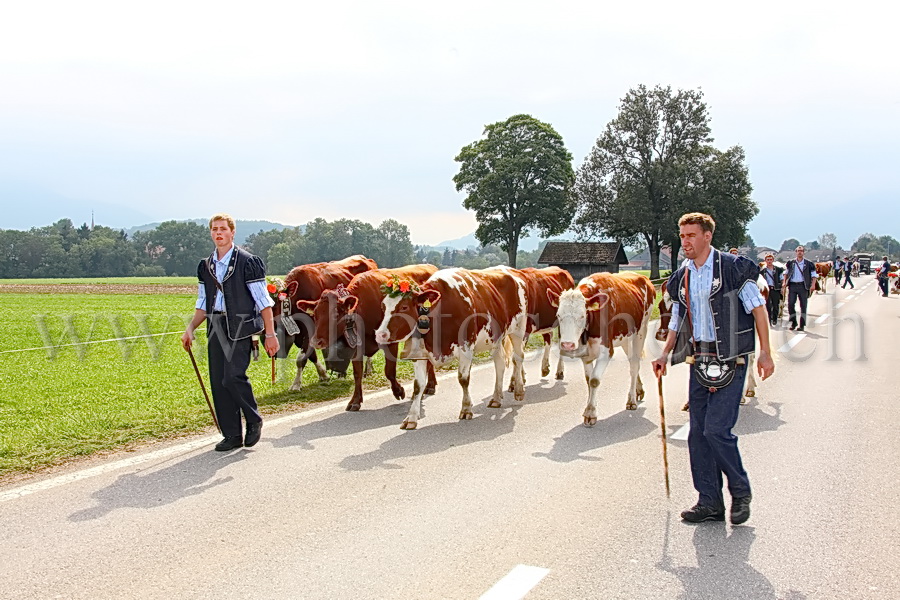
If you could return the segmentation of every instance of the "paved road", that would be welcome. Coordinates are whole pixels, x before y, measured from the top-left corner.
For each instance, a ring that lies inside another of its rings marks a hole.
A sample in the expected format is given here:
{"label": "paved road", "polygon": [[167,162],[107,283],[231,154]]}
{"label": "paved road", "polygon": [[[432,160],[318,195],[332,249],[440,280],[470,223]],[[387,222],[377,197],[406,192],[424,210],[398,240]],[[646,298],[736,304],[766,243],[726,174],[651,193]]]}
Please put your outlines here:
{"label": "paved road", "polygon": [[[754,490],[752,519],[744,526],[682,524],[677,513],[694,502],[684,441],[669,441],[672,499],[664,494],[657,397],[648,362],[641,368],[649,393],[638,411],[624,411],[628,364],[618,353],[603,380],[599,423],[590,430],[580,424],[587,393],[579,364],[568,362],[566,381],[541,380],[536,361],[528,363],[527,402],[489,410],[492,366],[473,372],[474,420],[457,422],[460,394],[455,378],[442,380],[415,432],[398,429],[408,406],[383,395],[367,399],[360,413],[344,413],[343,401],[267,422],[260,445],[224,455],[212,451],[212,437],[107,460],[86,471],[82,469],[0,490],[0,598],[460,598],[576,599],[581,598],[796,599],[900,598],[896,561],[900,522],[900,449],[897,436],[896,343],[900,329],[900,297],[880,298],[870,277],[861,277],[856,291],[840,290],[812,298],[810,313],[817,322],[804,337],[776,329],[776,376],[760,386],[758,398],[743,408],[737,431]],[[688,418],[679,409],[685,398],[686,368],[678,366],[665,381],[669,434],[680,430]]]}

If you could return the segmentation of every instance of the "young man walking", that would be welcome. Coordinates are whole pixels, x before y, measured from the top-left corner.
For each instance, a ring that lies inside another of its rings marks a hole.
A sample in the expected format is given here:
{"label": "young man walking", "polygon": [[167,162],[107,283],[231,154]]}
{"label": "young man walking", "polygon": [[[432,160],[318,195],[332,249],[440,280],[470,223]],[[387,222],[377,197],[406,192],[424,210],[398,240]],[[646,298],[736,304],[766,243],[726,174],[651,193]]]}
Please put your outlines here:
{"label": "young man walking", "polygon": [[[818,277],[814,264],[804,258],[805,250],[804,246],[798,246],[795,251],[797,256],[786,264],[784,279],[782,283],[782,294],[788,291],[788,300],[789,316],[791,324],[790,329],[804,331],[806,323],[808,299],[809,295],[813,289],[814,280]],[[800,311],[799,328],[796,313],[796,307],[794,307],[799,299]]]}
{"label": "young man walking", "polygon": [[[726,476],[731,497],[730,520],[735,525],[746,522],[750,515],[751,489],[732,429],[736,423],[747,369],[747,356],[754,351],[754,329],[759,339],[756,367],[762,379],[768,378],[775,370],[770,351],[767,317],[762,296],[756,283],[759,272],[758,265],[746,258],[720,252],[710,246],[716,223],[710,216],[702,213],[688,213],[679,220],[680,237],[686,260],[669,278],[667,288],[674,302],[667,339],[661,356],[652,363],[657,378],[665,375],[670,352],[672,363],[691,362],[689,393],[690,427],[688,442],[693,484],[699,495],[698,502],[680,515],[686,522],[723,521],[725,517],[722,473]],[[716,373],[723,375],[713,382]]]}
{"label": "young man walking", "polygon": [[[207,321],[208,353],[211,389],[217,417],[224,439],[216,445],[215,450],[222,451],[254,446],[261,438],[262,420],[246,371],[249,365],[252,347],[251,336],[265,331],[264,348],[271,357],[277,353],[279,346],[275,331],[272,309],[274,303],[266,290],[265,265],[261,259],[234,245],[235,221],[229,214],[216,214],[209,221],[210,234],[215,246],[213,253],[198,265],[198,297],[193,318],[182,337],[182,343],[186,350],[191,348],[196,327]],[[242,433],[241,420],[242,413],[246,424],[246,433]]]}

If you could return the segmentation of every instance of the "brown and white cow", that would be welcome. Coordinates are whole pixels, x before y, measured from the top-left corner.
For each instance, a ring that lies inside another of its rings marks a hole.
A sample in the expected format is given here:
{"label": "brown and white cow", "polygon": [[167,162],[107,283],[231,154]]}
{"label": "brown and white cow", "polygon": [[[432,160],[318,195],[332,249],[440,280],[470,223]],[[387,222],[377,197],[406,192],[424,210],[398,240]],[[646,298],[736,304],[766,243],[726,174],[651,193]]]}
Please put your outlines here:
{"label": "brown and white cow", "polygon": [[[310,346],[309,339],[313,324],[309,316],[298,307],[298,301],[317,300],[325,290],[334,289],[339,285],[347,285],[357,273],[377,268],[376,262],[361,255],[355,255],[339,261],[308,264],[294,267],[284,279],[287,296],[286,302],[290,308],[290,314],[286,316],[299,324],[299,333],[291,336],[285,332],[285,342],[282,346],[285,357],[292,343],[300,349],[296,361],[297,373],[289,389],[295,391],[300,390],[302,385],[302,372],[308,359],[315,365],[320,381],[327,381],[326,369],[318,363],[315,349]],[[283,304],[276,298],[273,313],[277,323],[281,320]]]}
{"label": "brown and white cow", "polygon": [[[311,340],[312,347],[319,349],[336,346],[341,339],[347,346],[356,349],[352,361],[354,376],[354,393],[345,409],[349,411],[358,411],[363,400],[362,383],[364,373],[363,358],[371,358],[381,347],[375,339],[375,332],[383,320],[384,315],[382,286],[395,279],[399,282],[407,281],[421,286],[438,268],[429,264],[421,264],[392,269],[377,269],[357,274],[342,291],[326,290],[317,301],[298,301],[298,307],[312,315],[316,327]],[[385,347],[385,375],[390,383],[393,395],[398,399],[405,398],[405,391],[396,378],[397,351],[399,344],[395,343]],[[428,381],[424,394],[433,394],[436,386],[434,367],[428,362]]]}
{"label": "brown and white cow", "polygon": [[815,265],[816,272],[818,277],[813,281],[817,289],[822,293],[826,293],[827,289],[827,281],[832,270],[832,263],[828,262],[817,262]]}
{"label": "brown and white cow", "polygon": [[620,273],[595,273],[581,280],[576,288],[558,295],[548,291],[551,301],[557,304],[560,333],[560,351],[564,356],[582,359],[589,388],[588,403],[583,415],[585,426],[591,427],[597,422],[596,397],[601,378],[616,346],[622,347],[629,359],[631,379],[626,406],[627,410],[634,410],[645,394],[638,372],[649,320],[656,298],[655,288],[647,276],[635,273]]}
{"label": "brown and white cow", "polygon": [[[526,329],[526,341],[531,334],[541,334],[544,341],[541,368],[542,377],[547,377],[550,373],[550,354],[553,331],[557,325],[557,308],[550,303],[547,290],[554,291],[557,295],[574,287],[574,280],[566,270],[553,266],[540,269],[530,267],[521,269],[500,266],[495,268],[503,269],[523,280],[526,288],[526,294],[528,321]],[[563,358],[560,354],[555,375],[557,381],[564,378]],[[510,381],[508,391],[514,391],[514,374]],[[524,381],[524,371],[522,375]]]}
{"label": "brown and white cow", "polygon": [[421,403],[426,381],[426,359],[439,366],[454,358],[458,358],[458,379],[464,391],[459,419],[472,419],[472,404],[468,388],[471,366],[475,353],[490,350],[493,356],[496,377],[493,396],[488,406],[501,407],[503,395],[502,383],[509,349],[511,347],[515,380],[515,400],[524,400],[524,384],[520,375],[523,357],[527,314],[526,288],[522,280],[502,269],[469,270],[460,268],[439,270],[423,284],[418,292],[384,299],[385,316],[376,333],[376,342],[385,345],[408,340],[410,351],[407,357],[415,360],[415,374],[417,385],[408,415],[401,425],[401,429],[415,429],[421,414]]}

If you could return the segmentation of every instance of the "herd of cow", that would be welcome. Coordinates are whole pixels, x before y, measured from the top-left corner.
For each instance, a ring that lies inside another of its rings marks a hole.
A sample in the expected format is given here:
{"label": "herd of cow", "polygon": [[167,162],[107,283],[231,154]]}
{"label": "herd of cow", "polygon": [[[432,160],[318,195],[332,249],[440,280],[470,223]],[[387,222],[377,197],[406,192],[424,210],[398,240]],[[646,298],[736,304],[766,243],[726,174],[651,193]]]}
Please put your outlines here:
{"label": "herd of cow", "polygon": [[[358,254],[343,260],[294,267],[275,291],[275,315],[280,335],[288,335],[283,349],[298,346],[297,376],[289,389],[300,390],[302,369],[309,360],[315,364],[321,381],[327,378],[325,368],[317,362],[315,349],[325,350],[328,357],[345,356],[352,362],[355,386],[346,410],[359,411],[363,400],[362,380],[373,356],[379,349],[385,352],[385,374],[395,398],[404,399],[405,391],[396,378],[397,358],[414,361],[415,380],[411,407],[401,427],[414,430],[420,418],[422,396],[434,393],[436,384],[434,367],[458,358],[458,378],[463,394],[459,419],[472,419],[472,403],[468,388],[470,371],[475,353],[490,351],[495,368],[495,387],[488,407],[500,407],[504,401],[504,371],[512,362],[512,374],[508,389],[517,401],[525,400],[524,363],[525,344],[531,334],[543,335],[542,376],[550,374],[550,345],[554,328],[558,328],[560,357],[554,376],[563,379],[563,357],[581,358],[588,387],[588,401],[583,416],[586,427],[597,422],[596,395],[604,371],[617,345],[623,349],[629,360],[631,378],[625,407],[633,411],[644,395],[639,369],[650,316],[656,300],[656,289],[647,276],[634,273],[594,273],[576,284],[570,275],[559,267],[517,269],[501,266],[479,270],[456,268],[441,269],[425,264],[382,270],[372,260]],[[665,317],[671,308],[671,300],[664,293],[659,312]],[[402,356],[397,353],[402,342]]]}

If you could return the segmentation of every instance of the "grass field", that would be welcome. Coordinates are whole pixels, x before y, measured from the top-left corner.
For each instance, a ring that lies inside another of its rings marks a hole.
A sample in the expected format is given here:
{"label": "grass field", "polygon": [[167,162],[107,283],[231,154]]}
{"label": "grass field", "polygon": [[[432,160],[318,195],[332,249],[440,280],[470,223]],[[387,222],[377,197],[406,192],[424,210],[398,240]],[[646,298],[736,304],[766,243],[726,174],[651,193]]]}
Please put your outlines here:
{"label": "grass field", "polygon": [[[78,456],[131,447],[150,440],[166,439],[212,429],[211,420],[187,353],[180,347],[180,336],[193,310],[195,294],[38,294],[0,293],[0,328],[4,333],[0,347],[0,477],[42,469]],[[287,391],[296,373],[293,350],[290,358],[277,361],[278,379],[271,384],[271,364],[268,358],[252,363],[248,371],[262,411],[267,414],[291,410],[316,402],[347,396],[352,392],[352,379],[335,379],[320,385],[314,367],[308,366],[304,373],[304,390],[297,392]],[[388,385],[383,375],[383,356],[376,354],[373,374],[364,381],[366,389],[378,389]],[[199,332],[193,349],[203,375],[207,378],[205,335]],[[412,381],[412,363],[400,362],[397,375],[404,381]],[[157,284],[172,285],[171,278],[153,278]],[[534,338],[528,346],[540,347],[540,338]]]}

